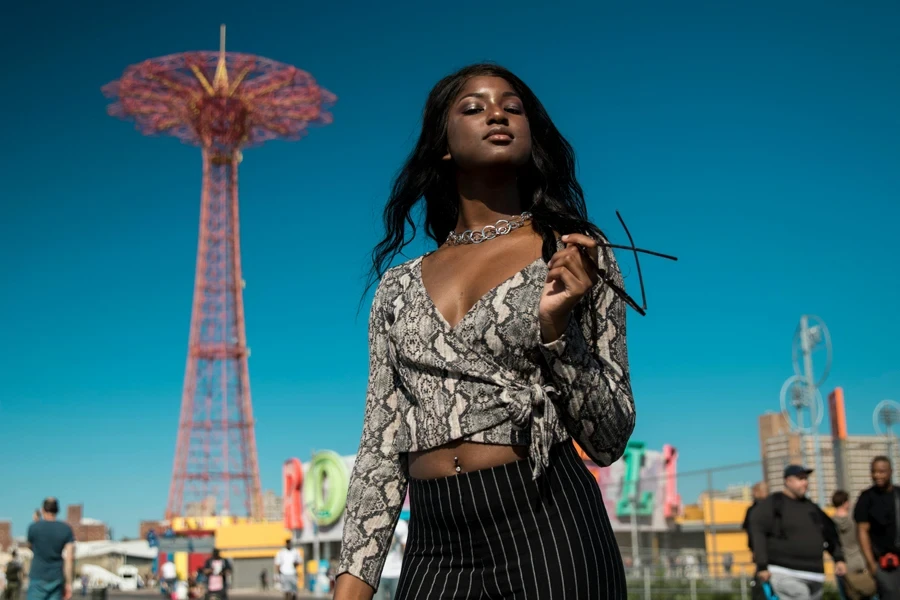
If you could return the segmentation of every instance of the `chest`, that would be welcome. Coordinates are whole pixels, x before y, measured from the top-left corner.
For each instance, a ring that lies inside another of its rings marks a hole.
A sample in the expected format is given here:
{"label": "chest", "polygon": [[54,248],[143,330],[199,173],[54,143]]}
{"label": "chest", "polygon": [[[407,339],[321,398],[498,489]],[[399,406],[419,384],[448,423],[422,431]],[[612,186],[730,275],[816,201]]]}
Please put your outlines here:
{"label": "chest", "polygon": [[896,520],[895,494],[885,493],[871,496],[868,508],[868,519],[875,529],[882,529],[893,528]]}
{"label": "chest", "polygon": [[[432,299],[421,277],[421,261],[413,265],[406,276],[408,280],[400,297],[391,305],[391,321],[389,331],[390,351],[395,362],[400,367],[411,364],[435,366],[441,369],[477,371],[477,364],[500,360],[504,365],[513,366],[531,361],[539,343],[538,309],[547,267],[540,258],[498,282],[465,308],[465,312],[451,322]],[[468,292],[463,299],[468,303],[473,296]]]}
{"label": "chest", "polygon": [[483,254],[478,252],[479,248],[448,249],[422,258],[418,267],[420,283],[436,312],[450,328],[456,327],[472,310],[477,308],[483,299],[488,301],[492,293],[517,275],[530,268],[540,261],[540,249],[525,246],[514,251],[496,251]]}
{"label": "chest", "polygon": [[816,509],[809,503],[786,502],[780,509],[780,515],[776,514],[776,527],[779,523],[784,533],[791,537],[791,534],[798,535],[808,535],[812,532],[820,533],[822,526],[822,520],[820,515],[818,515]]}

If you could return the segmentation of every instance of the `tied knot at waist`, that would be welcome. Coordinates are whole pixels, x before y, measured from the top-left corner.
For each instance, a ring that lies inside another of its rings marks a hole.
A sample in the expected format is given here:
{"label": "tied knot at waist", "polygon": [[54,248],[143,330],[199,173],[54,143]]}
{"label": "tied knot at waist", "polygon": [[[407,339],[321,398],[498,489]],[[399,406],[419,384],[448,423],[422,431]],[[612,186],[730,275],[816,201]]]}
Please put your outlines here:
{"label": "tied knot at waist", "polygon": [[530,435],[529,458],[532,462],[532,473],[533,479],[537,479],[549,466],[549,455],[552,442],[552,433],[558,417],[555,410],[547,411],[547,405],[551,400],[551,395],[557,395],[558,391],[553,386],[536,383],[525,386],[521,385],[513,385],[506,387],[501,395],[501,399],[505,404],[512,423],[517,426],[523,428],[530,424]]}

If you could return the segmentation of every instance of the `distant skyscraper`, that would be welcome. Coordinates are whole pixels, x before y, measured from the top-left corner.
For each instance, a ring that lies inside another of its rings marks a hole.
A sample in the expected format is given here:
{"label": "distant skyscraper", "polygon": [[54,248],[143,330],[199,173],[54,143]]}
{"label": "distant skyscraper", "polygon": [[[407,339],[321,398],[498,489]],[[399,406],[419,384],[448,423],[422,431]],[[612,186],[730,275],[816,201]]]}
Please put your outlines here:
{"label": "distant skyscraper", "polygon": [[263,494],[263,498],[262,500],[264,512],[264,517],[265,521],[274,522],[283,521],[283,500],[281,496],[277,494],[272,490],[266,490]]}
{"label": "distant skyscraper", "polygon": [[[789,463],[802,463],[801,437],[790,431],[788,424],[781,413],[767,413],[759,417],[760,446],[764,478],[773,492],[783,487],[783,470]],[[888,442],[884,436],[870,435],[849,435],[842,442],[847,471],[844,475],[846,490],[854,500],[861,491],[871,485],[870,462],[877,455],[887,454]],[[834,440],[831,435],[819,434],[819,445],[822,453],[823,473],[813,472],[810,477],[809,497],[818,503],[816,477],[822,475],[826,497],[822,499],[824,504],[830,504],[830,495],[839,487],[834,450]],[[813,457],[814,441],[812,435],[806,435],[802,439],[806,451],[805,456]]]}

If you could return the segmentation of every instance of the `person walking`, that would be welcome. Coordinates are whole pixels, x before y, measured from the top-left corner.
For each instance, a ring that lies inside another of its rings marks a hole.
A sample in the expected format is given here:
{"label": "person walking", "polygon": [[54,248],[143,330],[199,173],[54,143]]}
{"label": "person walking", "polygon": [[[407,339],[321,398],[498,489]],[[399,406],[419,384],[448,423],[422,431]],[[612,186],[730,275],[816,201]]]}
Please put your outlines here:
{"label": "person walking", "polygon": [[285,547],[276,554],[274,561],[275,567],[279,575],[279,579],[285,600],[296,600],[298,592],[297,572],[297,568],[301,563],[301,557],[298,551],[292,547],[292,542],[289,538],[285,543]]}
{"label": "person walking", "polygon": [[722,558],[722,564],[726,577],[731,577],[734,563],[734,558],[731,552],[726,552]]}
{"label": "person walking", "polygon": [[892,483],[892,464],[887,456],[876,456],[871,463],[870,472],[873,485],[861,493],[854,510],[854,519],[857,524],[857,533],[859,544],[866,561],[868,571],[875,576],[879,600],[900,600],[900,491]]}
{"label": "person walking", "polygon": [[29,527],[27,534],[27,541],[33,553],[29,576],[29,583],[26,600],[69,600],[72,596],[75,537],[71,528],[67,523],[57,520],[59,504],[56,498],[50,497],[43,501],[40,520],[35,520]]}
{"label": "person walking", "polygon": [[813,471],[798,465],[789,465],[784,471],[784,486],[782,491],[774,493],[760,503],[751,515],[750,527],[754,561],[757,569],[757,579],[763,583],[769,582],[774,593],[782,600],[818,600],[822,598],[825,580],[823,554],[823,547],[835,562],[835,575],[840,576],[846,575],[846,566],[836,527],[828,515],[806,497],[809,483],[808,477]]}
{"label": "person walking", "polygon": [[857,540],[856,525],[850,513],[850,498],[848,492],[838,489],[832,496],[832,504],[835,510],[833,520],[836,525],[847,568],[847,574],[837,577],[838,590],[844,600],[862,600],[874,597],[877,592],[874,576],[867,571],[866,562]]}
{"label": "person walking", "polygon": [[229,579],[232,573],[232,567],[230,561],[222,557],[219,548],[214,548],[211,556],[205,563],[202,569],[202,573],[206,577],[207,583],[207,592],[206,596],[207,600],[214,598],[221,600],[227,600]]}
{"label": "person walking", "polygon": [[[377,590],[407,490],[411,505],[409,536],[396,593],[397,600],[433,598],[626,599],[624,565],[600,490],[574,446],[573,439],[597,465],[608,466],[621,457],[636,422],[626,345],[626,305],[642,310],[624,290],[624,280],[606,236],[588,218],[583,192],[576,178],[574,152],[532,90],[518,76],[495,64],[480,64],[464,68],[438,81],[427,98],[418,142],[398,176],[384,211],[385,237],[374,249],[370,282],[378,281],[369,319],[369,381],[359,449],[349,488],[334,600],[370,600]],[[394,258],[411,242],[407,235],[421,204],[425,231],[437,249],[391,268]]]}
{"label": "person walking", "polygon": [[177,568],[174,562],[167,558],[160,568],[160,573],[162,584],[162,589],[164,590],[171,600],[174,600],[176,592],[176,585],[178,577]]}
{"label": "person walking", "polygon": [[24,575],[24,569],[22,564],[18,558],[18,552],[14,549],[11,553],[11,557],[6,566],[5,574],[6,580],[6,586],[1,597],[5,600],[19,600],[20,598]]}

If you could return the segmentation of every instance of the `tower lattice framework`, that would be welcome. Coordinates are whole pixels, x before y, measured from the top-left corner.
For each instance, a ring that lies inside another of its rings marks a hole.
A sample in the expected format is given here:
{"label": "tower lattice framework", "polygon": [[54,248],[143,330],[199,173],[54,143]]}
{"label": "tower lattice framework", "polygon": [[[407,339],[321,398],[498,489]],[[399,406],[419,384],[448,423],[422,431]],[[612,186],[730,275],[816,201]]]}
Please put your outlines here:
{"label": "tower lattice framework", "polygon": [[102,89],[114,101],[107,110],[113,116],[134,120],[140,133],[171,135],[202,149],[202,182],[199,239],[188,353],[173,471],[165,517],[243,513],[252,518],[262,518],[261,490],[250,388],[241,260],[238,191],[238,167],[242,158],[241,150],[275,138],[300,139],[309,124],[330,124],[329,108],[336,100],[333,94],[318,86],[311,75],[294,67],[252,55],[225,52],[225,29],[223,25],[219,52],[191,52],[153,59],[128,67],[120,78]]}

